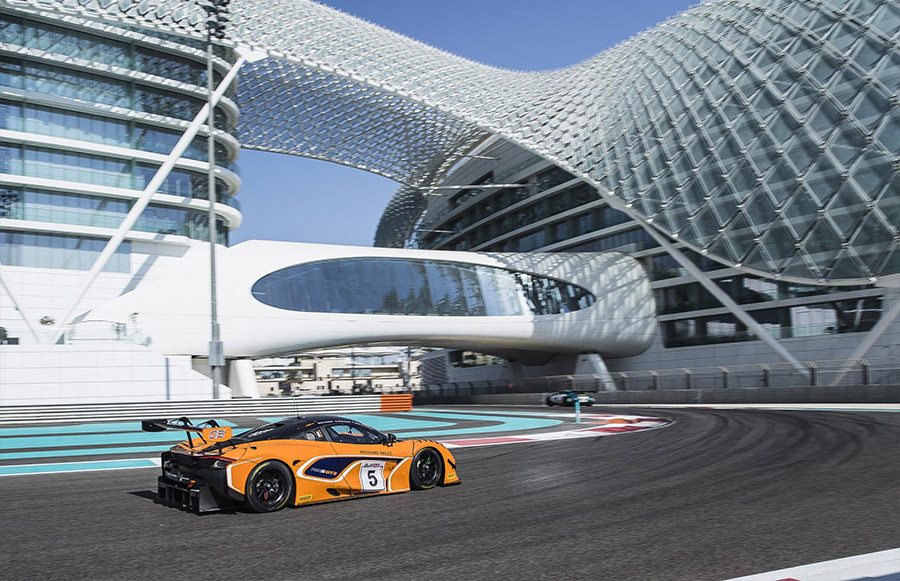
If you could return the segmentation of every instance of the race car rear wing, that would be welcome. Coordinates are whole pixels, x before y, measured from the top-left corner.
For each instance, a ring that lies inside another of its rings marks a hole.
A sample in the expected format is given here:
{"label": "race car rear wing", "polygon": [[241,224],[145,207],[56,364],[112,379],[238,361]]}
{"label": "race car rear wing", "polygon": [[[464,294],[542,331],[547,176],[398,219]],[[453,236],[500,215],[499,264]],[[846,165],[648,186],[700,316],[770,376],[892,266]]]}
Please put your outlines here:
{"label": "race car rear wing", "polygon": [[186,432],[189,445],[194,447],[192,433],[196,433],[205,444],[231,439],[232,433],[231,428],[226,426],[222,427],[214,420],[209,420],[198,425],[193,425],[187,417],[183,417],[174,420],[160,419],[142,420],[142,430],[149,432],[158,432],[170,429],[183,430]]}

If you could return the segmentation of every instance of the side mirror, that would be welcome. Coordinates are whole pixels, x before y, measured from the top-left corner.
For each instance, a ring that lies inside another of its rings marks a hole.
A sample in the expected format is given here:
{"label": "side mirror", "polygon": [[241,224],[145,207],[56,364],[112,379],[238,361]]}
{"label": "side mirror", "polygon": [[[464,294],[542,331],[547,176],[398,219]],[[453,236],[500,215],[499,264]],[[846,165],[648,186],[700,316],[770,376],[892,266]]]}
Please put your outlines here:
{"label": "side mirror", "polygon": [[382,444],[388,446],[392,446],[397,440],[396,434],[390,433],[386,433],[382,439]]}

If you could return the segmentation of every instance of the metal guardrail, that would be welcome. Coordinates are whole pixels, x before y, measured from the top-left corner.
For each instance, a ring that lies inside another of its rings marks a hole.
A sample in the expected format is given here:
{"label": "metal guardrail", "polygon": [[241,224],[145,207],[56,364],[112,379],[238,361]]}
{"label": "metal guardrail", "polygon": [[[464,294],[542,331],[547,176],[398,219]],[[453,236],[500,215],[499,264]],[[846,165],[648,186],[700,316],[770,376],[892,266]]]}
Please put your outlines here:
{"label": "metal guardrail", "polygon": [[151,418],[172,418],[185,416],[198,419],[229,417],[248,417],[264,415],[284,416],[311,413],[334,413],[338,414],[389,411],[401,411],[411,409],[412,396],[408,394],[349,396],[320,396],[312,397],[159,402],[134,402],[86,404],[19,405],[0,407],[0,425],[20,423],[59,423],[83,421],[116,420],[137,420]]}
{"label": "metal guardrail", "polygon": [[592,375],[570,375],[530,378],[513,381],[482,381],[436,384],[424,386],[416,395],[426,397],[430,396],[451,397],[490,394],[555,392],[565,390],[596,392],[603,391],[650,391],[749,388],[869,386],[897,386],[900,393],[900,360],[892,357],[852,360],[804,361],[802,372],[789,363],[776,363],[734,366],[671,369],[648,371],[612,372],[608,376]]}

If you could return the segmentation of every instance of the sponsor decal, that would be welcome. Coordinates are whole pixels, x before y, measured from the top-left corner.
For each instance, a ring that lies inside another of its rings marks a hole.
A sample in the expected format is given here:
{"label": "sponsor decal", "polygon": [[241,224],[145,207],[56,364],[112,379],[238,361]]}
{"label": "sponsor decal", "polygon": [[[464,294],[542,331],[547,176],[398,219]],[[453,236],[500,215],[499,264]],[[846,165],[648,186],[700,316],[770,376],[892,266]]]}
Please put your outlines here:
{"label": "sponsor decal", "polygon": [[318,459],[311,463],[303,469],[302,475],[320,479],[335,480],[349,468],[351,464],[358,462],[372,461],[377,462],[384,466],[386,461],[379,458],[372,459],[372,453],[367,453],[365,457],[355,456],[348,456],[326,457]]}
{"label": "sponsor decal", "polygon": [[303,502],[311,500],[313,497],[312,493],[308,495],[306,495],[299,497],[297,501],[299,502]]}
{"label": "sponsor decal", "polygon": [[310,467],[307,471],[307,473],[314,473],[326,476],[327,477],[336,477],[339,473],[335,471],[321,468],[314,467]]}

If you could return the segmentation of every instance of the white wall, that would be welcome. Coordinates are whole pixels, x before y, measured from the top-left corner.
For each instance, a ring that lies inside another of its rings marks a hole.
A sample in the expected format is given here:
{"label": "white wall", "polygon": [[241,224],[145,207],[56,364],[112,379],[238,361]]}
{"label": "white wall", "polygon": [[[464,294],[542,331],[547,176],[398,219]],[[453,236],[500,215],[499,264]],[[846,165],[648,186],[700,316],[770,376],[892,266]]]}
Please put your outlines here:
{"label": "white wall", "polygon": [[[66,309],[86,279],[88,271],[1,265],[0,272],[3,282],[13,294],[21,310],[17,310],[6,288],[0,285],[0,326],[6,328],[9,336],[18,338],[21,344],[34,344],[40,342],[29,330],[23,318],[23,312],[42,339],[49,340],[56,326],[42,326],[38,321],[45,316],[52,317],[60,325]],[[101,272],[73,313],[74,316],[100,307],[142,284],[168,277],[181,266],[181,260],[193,246],[207,244],[180,236],[156,236],[162,240],[153,241],[153,235],[146,233],[134,233],[139,238],[131,240],[130,273]]]}
{"label": "white wall", "polygon": [[[33,345],[14,345],[0,346],[0,405],[18,405],[60,403],[135,402],[177,400],[181,401],[210,399],[212,388],[210,379],[192,369],[190,357],[165,357],[145,347],[116,342],[105,341],[66,345],[43,346]],[[220,390],[222,398],[230,398],[230,390],[223,385]]]}

